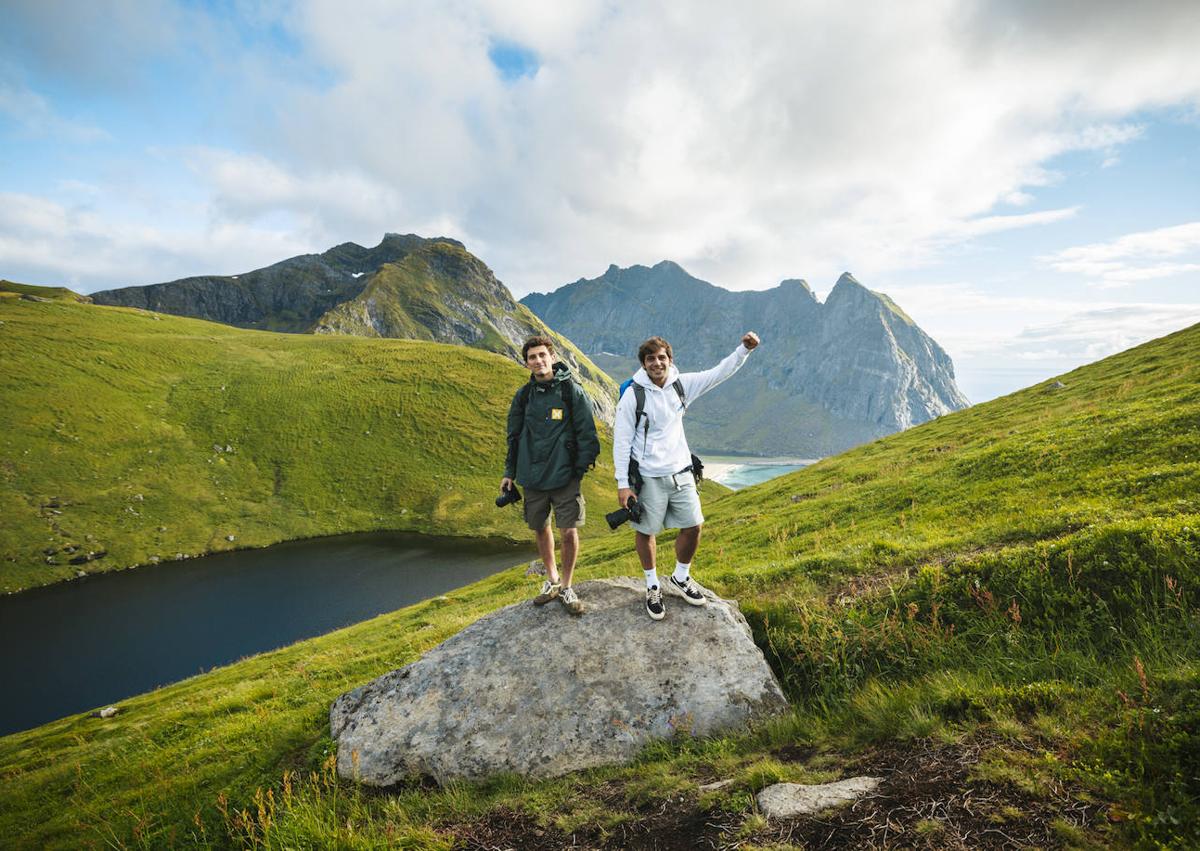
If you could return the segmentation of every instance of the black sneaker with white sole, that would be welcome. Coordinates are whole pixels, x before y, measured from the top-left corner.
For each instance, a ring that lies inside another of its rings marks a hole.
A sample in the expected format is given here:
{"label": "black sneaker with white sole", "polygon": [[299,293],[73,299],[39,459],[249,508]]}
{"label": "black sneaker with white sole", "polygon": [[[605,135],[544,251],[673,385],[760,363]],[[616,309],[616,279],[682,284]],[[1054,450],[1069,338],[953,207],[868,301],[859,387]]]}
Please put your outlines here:
{"label": "black sneaker with white sole", "polygon": [[665,615],[665,607],[663,603],[661,590],[658,585],[647,590],[646,601],[646,610],[651,619],[656,620],[661,620]]}
{"label": "black sneaker with white sole", "polygon": [[706,605],[707,599],[704,595],[699,585],[689,576],[685,581],[681,583],[672,574],[667,581],[670,588],[679,595],[683,597],[687,602],[695,606],[702,606]]}

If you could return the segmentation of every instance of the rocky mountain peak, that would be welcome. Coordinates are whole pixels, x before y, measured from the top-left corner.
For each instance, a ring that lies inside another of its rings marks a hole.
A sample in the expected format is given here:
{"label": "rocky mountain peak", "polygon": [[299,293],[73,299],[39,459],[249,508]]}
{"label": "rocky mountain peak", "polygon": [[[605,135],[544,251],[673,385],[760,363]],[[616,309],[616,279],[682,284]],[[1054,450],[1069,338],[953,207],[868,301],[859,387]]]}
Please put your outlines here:
{"label": "rocky mountain peak", "polygon": [[728,354],[745,330],[756,330],[763,339],[763,352],[755,355],[738,376],[712,392],[689,413],[688,433],[695,449],[815,457],[836,452],[966,406],[968,402],[956,388],[951,358],[885,295],[871,291],[848,272],[841,275],[823,304],[804,280],[789,278],[770,290],[732,292],[693,277],[675,263],[664,261],[651,268],[640,266],[607,271],[603,279],[581,280],[552,293],[527,295],[521,302],[553,327],[561,329],[617,380],[627,377],[636,366],[635,350],[640,341],[655,333],[672,341],[677,365],[684,371],[706,370]]}
{"label": "rocky mountain peak", "polygon": [[845,272],[840,275],[827,298],[827,302],[840,298],[855,297],[862,297],[872,292],[864,286],[849,272]]}
{"label": "rocky mountain peak", "polygon": [[778,288],[785,293],[802,293],[816,303],[817,297],[806,280],[802,279],[785,279],[779,283]]}

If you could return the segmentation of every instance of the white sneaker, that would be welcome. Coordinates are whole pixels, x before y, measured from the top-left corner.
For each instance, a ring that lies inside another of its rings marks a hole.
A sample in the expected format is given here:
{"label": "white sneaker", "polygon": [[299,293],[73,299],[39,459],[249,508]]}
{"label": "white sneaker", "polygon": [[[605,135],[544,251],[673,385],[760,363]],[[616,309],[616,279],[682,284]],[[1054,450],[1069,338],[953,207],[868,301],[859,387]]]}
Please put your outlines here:
{"label": "white sneaker", "polygon": [[547,578],[544,582],[540,592],[533,600],[533,603],[540,606],[559,596],[561,588],[560,583],[551,583]]}
{"label": "white sneaker", "polygon": [[584,609],[582,604],[573,588],[568,587],[561,590],[559,600],[571,615],[578,615],[582,614]]}
{"label": "white sneaker", "polygon": [[665,607],[662,600],[662,592],[658,585],[647,590],[646,601],[646,610],[651,619],[656,620],[662,620],[665,615]]}
{"label": "white sneaker", "polygon": [[677,595],[681,596],[689,603],[695,606],[703,606],[707,604],[707,599],[704,595],[703,590],[689,575],[688,579],[681,583],[672,574],[667,581],[668,587],[672,589]]}

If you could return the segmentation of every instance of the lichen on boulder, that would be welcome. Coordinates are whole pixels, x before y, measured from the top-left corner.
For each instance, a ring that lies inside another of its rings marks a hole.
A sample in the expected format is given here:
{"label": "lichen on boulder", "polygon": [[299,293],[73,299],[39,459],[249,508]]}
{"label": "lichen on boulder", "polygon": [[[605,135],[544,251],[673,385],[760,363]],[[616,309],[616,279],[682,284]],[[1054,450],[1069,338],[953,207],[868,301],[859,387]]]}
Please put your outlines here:
{"label": "lichen on boulder", "polygon": [[441,783],[511,772],[539,779],[631,759],[647,743],[681,734],[707,735],[746,728],[755,721],[787,709],[786,700],[735,602],[711,596],[705,607],[692,607],[677,597],[667,597],[667,619],[657,623],[644,612],[644,587],[639,579],[592,580],[575,586],[587,609],[581,618],[570,617],[556,602],[537,608],[527,601],[491,613],[407,665],[337,698],[331,709],[331,735],[336,742],[338,773],[371,786],[388,787],[414,776],[430,777]]}

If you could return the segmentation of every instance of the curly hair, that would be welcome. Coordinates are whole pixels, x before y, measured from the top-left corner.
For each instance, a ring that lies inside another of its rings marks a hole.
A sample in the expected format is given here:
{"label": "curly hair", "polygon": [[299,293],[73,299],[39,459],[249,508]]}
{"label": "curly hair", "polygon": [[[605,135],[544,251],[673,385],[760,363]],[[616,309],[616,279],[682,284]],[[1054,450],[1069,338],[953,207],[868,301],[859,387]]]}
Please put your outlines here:
{"label": "curly hair", "polygon": [[551,355],[555,354],[556,350],[553,340],[546,336],[535,335],[528,338],[524,343],[522,349],[522,357],[523,361],[527,361],[528,355],[528,351],[532,348],[544,346],[548,349]]}

